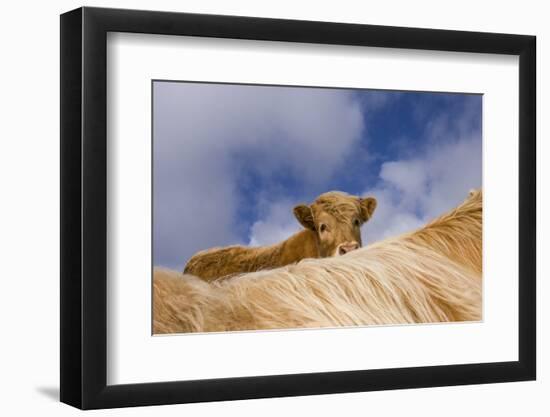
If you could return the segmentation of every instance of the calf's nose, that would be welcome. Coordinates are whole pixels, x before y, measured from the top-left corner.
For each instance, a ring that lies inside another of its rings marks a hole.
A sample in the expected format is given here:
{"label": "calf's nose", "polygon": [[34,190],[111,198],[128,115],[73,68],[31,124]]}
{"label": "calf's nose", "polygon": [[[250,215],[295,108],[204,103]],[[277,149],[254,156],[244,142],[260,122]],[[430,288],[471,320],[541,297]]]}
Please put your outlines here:
{"label": "calf's nose", "polygon": [[354,242],[347,242],[340,245],[338,251],[339,255],[343,255],[359,248],[359,246],[358,242]]}

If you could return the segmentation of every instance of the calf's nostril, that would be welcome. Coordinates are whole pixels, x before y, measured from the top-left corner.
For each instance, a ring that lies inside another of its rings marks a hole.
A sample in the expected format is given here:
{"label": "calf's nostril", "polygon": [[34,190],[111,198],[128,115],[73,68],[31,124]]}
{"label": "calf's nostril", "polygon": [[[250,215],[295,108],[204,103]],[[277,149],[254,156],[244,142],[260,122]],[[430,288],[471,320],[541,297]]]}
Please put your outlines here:
{"label": "calf's nostril", "polygon": [[359,244],[356,242],[352,242],[354,243],[349,243],[341,244],[338,249],[338,251],[339,255],[343,255],[359,248]]}
{"label": "calf's nostril", "polygon": [[340,255],[345,255],[345,254],[354,250],[359,249],[359,243],[355,242],[351,243],[346,243],[340,246],[339,253],[340,251]]}

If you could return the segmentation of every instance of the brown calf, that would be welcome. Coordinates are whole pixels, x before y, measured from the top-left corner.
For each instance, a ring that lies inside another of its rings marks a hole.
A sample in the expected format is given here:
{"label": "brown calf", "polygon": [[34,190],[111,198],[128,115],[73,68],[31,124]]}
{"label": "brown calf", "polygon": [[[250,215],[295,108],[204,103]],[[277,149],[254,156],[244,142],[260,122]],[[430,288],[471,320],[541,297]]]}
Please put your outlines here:
{"label": "brown calf", "polygon": [[319,196],[312,205],[299,205],[294,208],[294,214],[304,229],[282,242],[271,246],[259,247],[232,246],[221,248],[212,248],[196,253],[186,264],[184,272],[188,274],[192,274],[208,281],[237,274],[275,268],[294,263],[306,258],[322,258],[343,255],[362,246],[360,229],[361,225],[371,218],[376,207],[376,200],[370,197],[364,198],[353,196],[340,192],[329,192]]}

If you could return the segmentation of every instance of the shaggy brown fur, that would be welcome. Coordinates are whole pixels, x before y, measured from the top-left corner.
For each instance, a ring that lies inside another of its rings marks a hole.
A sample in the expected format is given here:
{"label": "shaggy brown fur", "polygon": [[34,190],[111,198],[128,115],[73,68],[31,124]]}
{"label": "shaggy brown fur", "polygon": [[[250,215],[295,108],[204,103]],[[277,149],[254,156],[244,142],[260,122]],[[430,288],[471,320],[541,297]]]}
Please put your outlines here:
{"label": "shaggy brown fur", "polygon": [[196,277],[162,269],[154,270],[153,293],[153,333],[199,332],[364,325],[458,321],[476,321],[481,319],[481,241],[481,210],[482,192],[476,192],[460,206],[415,232],[384,241],[339,257],[304,260],[297,264],[272,270],[245,274],[224,280],[208,283]]}
{"label": "shaggy brown fur", "polygon": [[376,200],[372,198],[361,198],[338,192],[329,192],[318,197],[314,203],[309,206],[299,205],[294,208],[294,213],[297,219],[306,228],[284,241],[271,246],[257,247],[232,246],[221,248],[213,248],[196,253],[186,264],[184,273],[191,274],[208,281],[243,273],[275,268],[295,263],[306,258],[315,258],[341,255],[361,246],[360,226],[372,216],[376,206]]}

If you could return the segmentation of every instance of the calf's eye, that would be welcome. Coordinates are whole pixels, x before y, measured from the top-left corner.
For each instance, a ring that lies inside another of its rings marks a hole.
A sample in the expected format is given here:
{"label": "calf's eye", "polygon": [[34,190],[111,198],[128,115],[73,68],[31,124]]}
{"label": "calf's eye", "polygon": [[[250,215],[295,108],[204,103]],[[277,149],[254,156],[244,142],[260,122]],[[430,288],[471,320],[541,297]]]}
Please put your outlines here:
{"label": "calf's eye", "polygon": [[358,227],[360,226],[360,223],[358,219],[355,219],[354,221],[354,225]]}
{"label": "calf's eye", "polygon": [[319,228],[320,231],[322,232],[326,231],[327,227],[325,224],[321,224]]}

